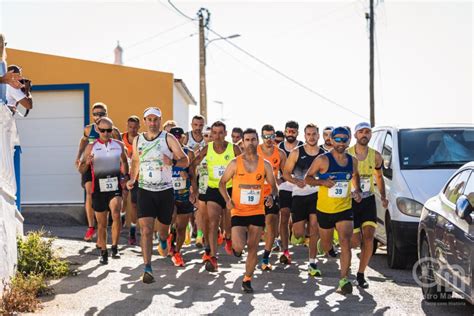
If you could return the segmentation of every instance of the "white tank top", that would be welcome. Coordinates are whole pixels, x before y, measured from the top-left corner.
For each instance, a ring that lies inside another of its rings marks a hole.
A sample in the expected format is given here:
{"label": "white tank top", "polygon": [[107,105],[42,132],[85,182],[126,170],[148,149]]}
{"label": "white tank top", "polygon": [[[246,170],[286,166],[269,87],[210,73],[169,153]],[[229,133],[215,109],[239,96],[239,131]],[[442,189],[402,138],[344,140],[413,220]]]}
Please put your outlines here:
{"label": "white tank top", "polygon": [[172,166],[164,163],[163,158],[164,154],[173,160],[173,155],[170,150],[166,139],[168,134],[166,131],[161,131],[159,135],[154,139],[149,141],[145,139],[144,134],[139,134],[137,142],[137,149],[138,151],[140,164],[138,186],[143,189],[156,192],[174,188],[173,187],[172,178]]}
{"label": "white tank top", "polygon": [[118,191],[119,189],[120,165],[121,157],[123,150],[119,142],[111,138],[108,143],[103,143],[99,138],[93,142],[91,153],[93,157],[91,169],[93,176],[93,180],[94,186],[93,191],[108,192]]}
{"label": "white tank top", "polygon": [[197,145],[198,147],[199,145],[199,149],[202,149],[206,144],[204,140],[204,136],[203,139],[199,142],[198,142],[194,139],[192,135],[192,131],[189,131],[187,136],[188,140],[186,145],[192,150],[195,151]]}

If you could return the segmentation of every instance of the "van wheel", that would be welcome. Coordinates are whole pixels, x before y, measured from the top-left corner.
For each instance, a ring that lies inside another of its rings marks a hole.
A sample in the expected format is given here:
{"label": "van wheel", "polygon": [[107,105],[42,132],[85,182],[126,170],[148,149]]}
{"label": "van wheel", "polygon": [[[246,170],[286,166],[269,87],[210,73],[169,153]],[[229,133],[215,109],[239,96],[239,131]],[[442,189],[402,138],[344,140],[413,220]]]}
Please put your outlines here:
{"label": "van wheel", "polygon": [[418,277],[421,287],[424,298],[428,301],[432,301],[449,300],[452,296],[451,292],[446,291],[445,287],[438,285],[434,277],[433,268],[434,259],[432,259],[430,252],[428,243],[425,237],[423,237],[421,242],[420,249],[420,264],[417,271]]}
{"label": "van wheel", "polygon": [[392,224],[389,218],[386,222],[387,247],[387,262],[389,267],[393,269],[403,269],[407,266],[406,260],[406,256],[397,248],[394,240],[394,236],[392,230]]}
{"label": "van wheel", "polygon": [[373,244],[373,250],[372,255],[375,255],[376,252],[378,247],[378,240],[375,238],[374,237]]}

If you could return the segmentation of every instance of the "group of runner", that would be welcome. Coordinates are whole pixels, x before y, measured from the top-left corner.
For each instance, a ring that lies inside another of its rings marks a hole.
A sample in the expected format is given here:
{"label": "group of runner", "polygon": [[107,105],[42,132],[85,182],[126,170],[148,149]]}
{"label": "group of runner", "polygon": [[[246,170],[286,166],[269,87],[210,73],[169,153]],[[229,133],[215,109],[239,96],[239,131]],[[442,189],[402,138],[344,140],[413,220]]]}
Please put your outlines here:
{"label": "group of runner", "polygon": [[[119,257],[118,242],[122,222],[120,214],[126,207],[126,194],[131,193],[131,219],[129,244],[136,244],[136,227],[137,217],[141,235],[141,245],[144,264],[143,283],[154,282],[151,263],[154,232],[158,237],[157,251],[162,257],[170,256],[175,266],[185,266],[181,251],[190,222],[194,222],[195,245],[205,249],[202,258],[206,271],[218,272],[219,244],[223,243],[226,254],[241,257],[245,249],[247,260],[241,289],[247,293],[253,292],[251,281],[256,266],[268,272],[273,269],[270,259],[271,252],[281,251],[280,264],[291,264],[292,258],[289,249],[290,236],[307,240],[309,256],[308,272],[311,277],[323,275],[317,264],[317,252],[329,258],[340,257],[340,279],[336,291],[345,294],[352,293],[352,284],[348,278],[351,261],[351,248],[361,246],[360,262],[355,284],[363,288],[369,287],[363,275],[373,252],[373,242],[376,224],[375,184],[379,190],[383,206],[387,207],[385,188],[381,171],[382,159],[380,154],[368,146],[371,136],[371,126],[367,123],[360,123],[355,127],[353,136],[349,127],[326,127],[323,131],[324,144],[318,146],[319,129],[314,123],[304,126],[304,142],[298,141],[299,125],[294,121],[288,121],[283,132],[277,132],[272,125],[266,124],[260,130],[233,128],[232,143],[226,141],[227,132],[225,123],[217,121],[207,128],[203,116],[192,117],[191,131],[186,132],[171,120],[161,125],[162,113],[158,107],[150,107],[145,110],[143,116],[146,132],[139,133],[141,119],[132,115],[128,120],[126,133],[121,135],[107,116],[107,106],[97,102],[92,109],[93,123],[85,128],[77,156],[77,164],[86,193],[86,208],[89,224],[85,239],[90,241],[96,233],[93,220],[97,219],[97,247],[101,249],[100,263],[108,263],[107,238],[107,210],[112,214],[112,257]],[[263,256],[258,264],[257,250],[263,234],[265,243]],[[352,136],[356,138],[356,144],[349,148]]]}

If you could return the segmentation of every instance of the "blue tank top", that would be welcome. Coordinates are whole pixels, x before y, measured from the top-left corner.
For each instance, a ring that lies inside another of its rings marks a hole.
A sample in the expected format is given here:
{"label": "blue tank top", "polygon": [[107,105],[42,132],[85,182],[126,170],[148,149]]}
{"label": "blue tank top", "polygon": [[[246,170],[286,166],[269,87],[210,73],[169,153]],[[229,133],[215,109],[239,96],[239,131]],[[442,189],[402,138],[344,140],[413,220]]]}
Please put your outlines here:
{"label": "blue tank top", "polygon": [[92,124],[91,127],[90,132],[88,137],[89,143],[93,143],[96,140],[100,138],[100,134],[97,132],[96,128],[96,124]]}
{"label": "blue tank top", "polygon": [[[189,176],[189,167],[184,168],[173,166],[172,169],[172,177],[174,192],[175,200],[177,201],[184,202],[189,200],[191,183]],[[191,150],[187,147],[183,147],[183,151],[187,154]],[[185,179],[181,176],[181,172],[185,172],[187,174],[187,178]]]}
{"label": "blue tank top", "polygon": [[346,153],[347,158],[348,162],[346,166],[340,166],[336,161],[331,152],[323,154],[328,158],[329,164],[328,170],[324,174],[318,173],[318,178],[323,180],[327,179],[332,176],[335,181],[346,181],[352,179],[353,167],[353,163],[352,156]]}

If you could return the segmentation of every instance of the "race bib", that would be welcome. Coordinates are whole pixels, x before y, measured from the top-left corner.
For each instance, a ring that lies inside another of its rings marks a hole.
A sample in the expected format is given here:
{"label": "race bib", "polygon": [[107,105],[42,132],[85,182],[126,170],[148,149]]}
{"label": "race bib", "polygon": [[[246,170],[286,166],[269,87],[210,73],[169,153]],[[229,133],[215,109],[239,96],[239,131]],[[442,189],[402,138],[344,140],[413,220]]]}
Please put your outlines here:
{"label": "race bib", "polygon": [[173,180],[173,184],[174,190],[182,190],[186,188],[186,180],[181,177],[173,177],[172,182]]}
{"label": "race bib", "polygon": [[247,205],[258,205],[260,202],[261,194],[261,190],[259,189],[241,189],[240,192],[240,204]]}
{"label": "race bib", "polygon": [[160,183],[162,179],[161,174],[161,170],[157,168],[156,169],[151,167],[148,167],[143,174],[143,180],[148,183]]}
{"label": "race bib", "polygon": [[369,178],[367,178],[363,177],[365,178],[360,178],[360,188],[363,193],[367,193],[370,192],[371,184],[371,179]]}
{"label": "race bib", "polygon": [[226,168],[225,166],[215,166],[213,169],[214,178],[220,179],[223,175]]}
{"label": "race bib", "polygon": [[334,198],[343,198],[347,197],[348,192],[349,188],[349,182],[347,181],[338,181],[333,187],[329,189],[329,194],[328,192],[329,197]]}
{"label": "race bib", "polygon": [[119,182],[117,177],[110,177],[112,178],[99,179],[99,186],[100,192],[110,192],[117,191]]}

